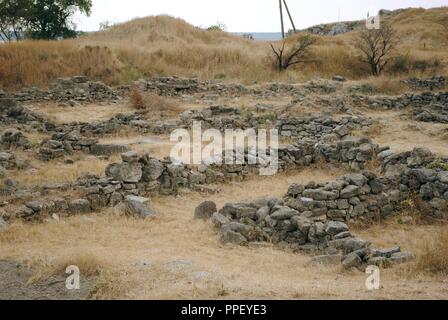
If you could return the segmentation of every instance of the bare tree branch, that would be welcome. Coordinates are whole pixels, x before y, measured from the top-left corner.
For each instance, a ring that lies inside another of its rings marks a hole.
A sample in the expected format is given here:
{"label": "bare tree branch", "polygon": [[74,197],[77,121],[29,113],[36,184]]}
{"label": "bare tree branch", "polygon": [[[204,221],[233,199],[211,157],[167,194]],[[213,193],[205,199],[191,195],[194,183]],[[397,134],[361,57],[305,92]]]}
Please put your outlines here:
{"label": "bare tree branch", "polygon": [[305,35],[298,39],[298,41],[291,49],[287,54],[285,51],[286,41],[283,41],[281,49],[275,49],[273,45],[270,45],[273,52],[275,56],[275,62],[276,66],[279,71],[283,71],[287,69],[292,65],[302,62],[304,62],[309,55],[310,51],[310,47],[315,43],[316,39],[309,35]]}
{"label": "bare tree branch", "polygon": [[385,67],[389,62],[391,58],[391,55],[397,44],[396,34],[393,28],[387,24],[383,24],[380,29],[368,30],[366,29],[361,31],[358,37],[355,41],[355,46],[362,54],[362,61],[369,65],[371,74],[378,77],[383,71]]}

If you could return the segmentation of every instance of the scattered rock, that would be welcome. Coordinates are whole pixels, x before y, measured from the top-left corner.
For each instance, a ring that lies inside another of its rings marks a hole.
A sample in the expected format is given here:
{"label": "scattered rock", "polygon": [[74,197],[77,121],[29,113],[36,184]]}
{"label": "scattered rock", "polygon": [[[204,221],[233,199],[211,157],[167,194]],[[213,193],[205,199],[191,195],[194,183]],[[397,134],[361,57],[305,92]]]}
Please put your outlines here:
{"label": "scattered rock", "polygon": [[150,199],[131,195],[127,195],[125,199],[126,207],[126,213],[132,216],[134,216],[140,218],[145,218],[149,217],[154,216],[157,214],[149,208]]}
{"label": "scattered rock", "polygon": [[195,219],[210,219],[214,214],[218,212],[217,207],[215,203],[211,201],[207,201],[202,203],[195,209],[195,213],[194,215]]}
{"label": "scattered rock", "polygon": [[315,264],[327,266],[340,265],[342,260],[342,255],[336,254],[334,255],[324,255],[313,257],[311,260],[311,264]]}

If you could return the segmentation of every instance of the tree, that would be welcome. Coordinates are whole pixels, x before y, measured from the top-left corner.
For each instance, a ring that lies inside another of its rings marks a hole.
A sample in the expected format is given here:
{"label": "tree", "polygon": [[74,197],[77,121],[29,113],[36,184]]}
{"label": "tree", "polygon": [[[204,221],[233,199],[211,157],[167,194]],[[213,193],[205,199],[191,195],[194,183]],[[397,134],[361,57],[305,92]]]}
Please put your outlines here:
{"label": "tree", "polygon": [[370,30],[366,29],[361,31],[355,41],[355,47],[362,53],[362,61],[368,65],[373,76],[379,76],[390,61],[392,57],[392,54],[398,42],[395,31],[389,24],[382,24],[381,28]]}
{"label": "tree", "polygon": [[215,25],[211,25],[211,26],[207,28],[207,31],[226,31],[227,29],[227,28],[226,24],[225,24],[221,22],[217,22]]}
{"label": "tree", "polygon": [[28,31],[31,38],[36,39],[52,39],[72,37],[76,36],[75,25],[71,19],[76,12],[78,11],[90,16],[92,4],[92,0],[33,0],[33,9],[31,17],[28,23]]}
{"label": "tree", "polygon": [[20,40],[24,38],[27,24],[30,18],[32,0],[0,0],[0,39],[3,41],[9,41]]}
{"label": "tree", "polygon": [[282,41],[282,47],[276,50],[272,43],[271,48],[274,54],[275,63],[276,67],[279,71],[283,71],[287,69],[292,65],[300,63],[306,61],[310,54],[310,49],[312,45],[316,42],[316,38],[309,35],[305,35],[300,37],[293,47],[289,50],[285,52],[286,41]]}
{"label": "tree", "polygon": [[26,36],[35,39],[56,39],[76,36],[75,25],[71,19],[77,11],[89,15],[91,11],[92,4],[92,0],[0,0],[0,36],[3,41],[21,40]]}

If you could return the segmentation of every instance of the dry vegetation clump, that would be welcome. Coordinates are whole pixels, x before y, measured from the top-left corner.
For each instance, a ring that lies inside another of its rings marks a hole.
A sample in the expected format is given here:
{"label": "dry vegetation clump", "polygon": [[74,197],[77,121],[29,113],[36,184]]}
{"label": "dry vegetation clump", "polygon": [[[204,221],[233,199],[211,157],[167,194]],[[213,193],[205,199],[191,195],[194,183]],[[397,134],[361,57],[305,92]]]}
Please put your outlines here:
{"label": "dry vegetation clump", "polygon": [[367,82],[373,89],[373,94],[399,95],[408,91],[408,87],[407,87],[400,82],[402,80],[398,77],[392,77],[383,75],[379,77],[373,77],[369,78]]}
{"label": "dry vegetation clump", "polygon": [[436,220],[431,217],[431,209],[428,203],[423,200],[419,195],[415,193],[411,193],[407,198],[401,202],[400,215],[397,221],[400,224],[408,224],[410,223],[423,225],[432,223]]}
{"label": "dry vegetation clump", "polygon": [[57,78],[82,74],[95,79],[100,79],[106,82],[113,82],[114,78],[119,74],[123,66],[117,59],[114,54],[109,48],[102,46],[78,46],[75,41],[60,41],[56,42],[48,41],[25,41],[21,42],[0,44],[0,88],[10,90],[16,90],[24,86],[36,86],[40,87],[48,85]]}
{"label": "dry vegetation clump", "polygon": [[129,102],[132,108],[139,110],[144,110],[153,113],[161,114],[163,116],[170,116],[177,115],[181,112],[181,108],[177,102],[174,99],[158,95],[154,93],[142,94],[138,88],[134,87],[131,92]]}
{"label": "dry vegetation clump", "polygon": [[448,229],[440,232],[430,239],[426,240],[422,245],[421,252],[417,258],[415,266],[415,271],[429,274],[434,275],[448,276]]}
{"label": "dry vegetation clump", "polygon": [[135,87],[131,90],[130,99],[130,103],[133,108],[137,110],[140,110],[145,109],[145,105],[143,97],[140,91],[137,87]]}
{"label": "dry vegetation clump", "polygon": [[91,253],[80,252],[68,255],[54,260],[52,259],[42,259],[30,261],[27,264],[34,269],[34,273],[28,283],[37,283],[50,278],[51,277],[65,275],[67,267],[72,266],[76,266],[80,269],[80,274],[84,277],[98,276],[103,268],[103,263],[94,255]]}
{"label": "dry vegetation clump", "polygon": [[100,274],[93,288],[90,293],[90,298],[94,300],[107,300],[116,299],[119,297],[123,297],[130,289],[136,285],[130,281],[121,273],[117,271],[103,270]]}

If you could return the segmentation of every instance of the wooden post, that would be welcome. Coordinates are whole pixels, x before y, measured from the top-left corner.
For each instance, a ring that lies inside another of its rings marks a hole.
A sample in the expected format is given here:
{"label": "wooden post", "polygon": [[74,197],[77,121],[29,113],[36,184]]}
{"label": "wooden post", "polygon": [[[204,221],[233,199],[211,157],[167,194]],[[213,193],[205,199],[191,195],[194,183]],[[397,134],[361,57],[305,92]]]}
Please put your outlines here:
{"label": "wooden post", "polygon": [[285,39],[284,22],[283,19],[283,15],[282,0],[279,0],[280,15],[281,23],[282,39]]}
{"label": "wooden post", "polygon": [[291,14],[289,10],[288,5],[287,6],[286,0],[283,0],[283,2],[285,6],[287,12],[293,28],[294,32],[295,34],[296,32],[296,28]]}

